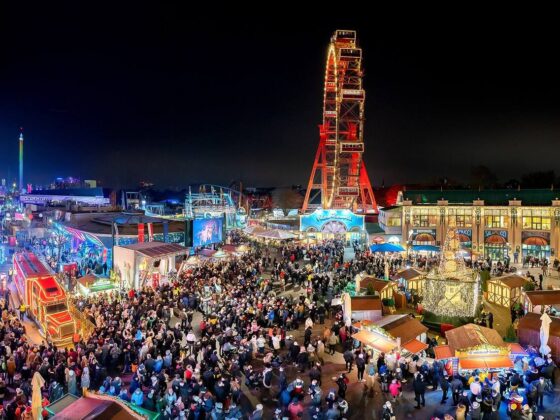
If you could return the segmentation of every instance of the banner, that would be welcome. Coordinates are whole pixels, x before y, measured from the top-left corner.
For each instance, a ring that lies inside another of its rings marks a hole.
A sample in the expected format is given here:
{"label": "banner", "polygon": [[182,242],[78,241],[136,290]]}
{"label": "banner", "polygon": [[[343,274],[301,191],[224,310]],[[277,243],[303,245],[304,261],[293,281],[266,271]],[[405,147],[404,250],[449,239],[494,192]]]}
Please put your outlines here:
{"label": "banner", "polygon": [[148,241],[151,242],[154,240],[153,235],[153,223],[149,223],[147,224],[148,228]]}
{"label": "banner", "polygon": [[143,243],[145,239],[144,232],[144,223],[138,223],[138,243]]}

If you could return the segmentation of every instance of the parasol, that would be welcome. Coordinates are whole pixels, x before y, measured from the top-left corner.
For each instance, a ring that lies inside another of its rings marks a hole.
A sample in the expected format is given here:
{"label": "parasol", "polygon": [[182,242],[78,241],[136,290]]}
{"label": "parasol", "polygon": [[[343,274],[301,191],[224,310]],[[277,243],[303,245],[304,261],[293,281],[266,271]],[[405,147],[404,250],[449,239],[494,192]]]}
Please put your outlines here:
{"label": "parasol", "polygon": [[32,379],[32,409],[33,419],[37,419],[42,418],[41,411],[42,413],[42,397],[41,388],[45,385],[45,380],[39,372],[35,372]]}
{"label": "parasol", "polygon": [[550,317],[546,312],[540,318],[541,322],[542,320],[540,331],[540,346],[539,351],[544,357],[551,352],[551,348],[547,344],[549,339],[550,329],[550,325],[552,321]]}

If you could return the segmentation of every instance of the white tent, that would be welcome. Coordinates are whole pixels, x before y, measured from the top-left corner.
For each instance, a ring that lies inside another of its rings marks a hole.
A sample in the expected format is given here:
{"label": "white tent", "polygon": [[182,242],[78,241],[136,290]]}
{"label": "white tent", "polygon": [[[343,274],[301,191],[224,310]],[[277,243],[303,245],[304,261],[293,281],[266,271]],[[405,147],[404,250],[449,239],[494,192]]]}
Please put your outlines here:
{"label": "white tent", "polygon": [[275,229],[271,230],[270,230],[258,233],[255,235],[263,238],[272,239],[282,240],[295,239],[296,235],[292,234],[292,233],[281,230]]}
{"label": "white tent", "polygon": [[259,225],[252,225],[254,226],[249,226],[244,229],[244,232],[248,234],[256,234],[261,232],[265,232],[263,231],[267,230],[263,227]]}

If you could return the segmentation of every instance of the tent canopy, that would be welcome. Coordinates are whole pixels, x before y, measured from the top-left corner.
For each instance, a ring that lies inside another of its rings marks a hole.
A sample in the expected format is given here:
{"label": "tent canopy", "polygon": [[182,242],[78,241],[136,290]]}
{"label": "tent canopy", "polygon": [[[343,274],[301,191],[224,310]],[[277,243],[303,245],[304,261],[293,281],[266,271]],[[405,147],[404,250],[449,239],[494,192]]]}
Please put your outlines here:
{"label": "tent canopy", "polygon": [[433,245],[413,245],[412,248],[415,251],[437,252],[441,251],[440,250],[440,247]]}
{"label": "tent canopy", "polygon": [[292,233],[277,229],[271,229],[273,230],[269,230],[261,232],[256,233],[255,236],[256,236],[268,239],[275,239],[282,240],[295,239],[296,235],[292,234]]}
{"label": "tent canopy", "polygon": [[405,250],[406,249],[399,244],[385,243],[381,243],[383,244],[375,244],[370,246],[370,250],[375,253],[376,252],[382,253],[395,252],[404,252]]}

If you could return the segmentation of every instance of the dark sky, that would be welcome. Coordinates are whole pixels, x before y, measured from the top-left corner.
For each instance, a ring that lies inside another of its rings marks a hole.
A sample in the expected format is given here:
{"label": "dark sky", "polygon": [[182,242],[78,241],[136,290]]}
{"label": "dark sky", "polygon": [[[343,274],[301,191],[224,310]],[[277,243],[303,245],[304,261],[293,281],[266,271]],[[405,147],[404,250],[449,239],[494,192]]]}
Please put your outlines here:
{"label": "dark sky", "polygon": [[358,11],[345,17],[326,12],[303,15],[295,9],[266,10],[258,17],[212,3],[213,9],[200,12],[162,4],[146,8],[114,2],[56,9],[50,4],[43,9],[4,10],[0,19],[0,176],[13,179],[17,173],[17,141],[19,125],[25,126],[25,181],[41,184],[61,175],[100,179],[108,186],[136,185],[139,180],[151,180],[161,187],[200,182],[226,183],[239,178],[247,185],[306,184],[318,141],[317,126],[321,121],[324,62],[328,41],[335,28],[356,29],[364,54],[366,101],[366,164],[373,183],[418,182],[441,176],[468,180],[471,165],[483,164],[492,168],[503,181],[529,171],[558,168],[560,129],[560,70],[558,64],[558,35],[556,23],[543,21],[547,15],[487,16],[477,10],[471,18],[458,10],[445,16],[423,10],[405,17],[394,11]]}

